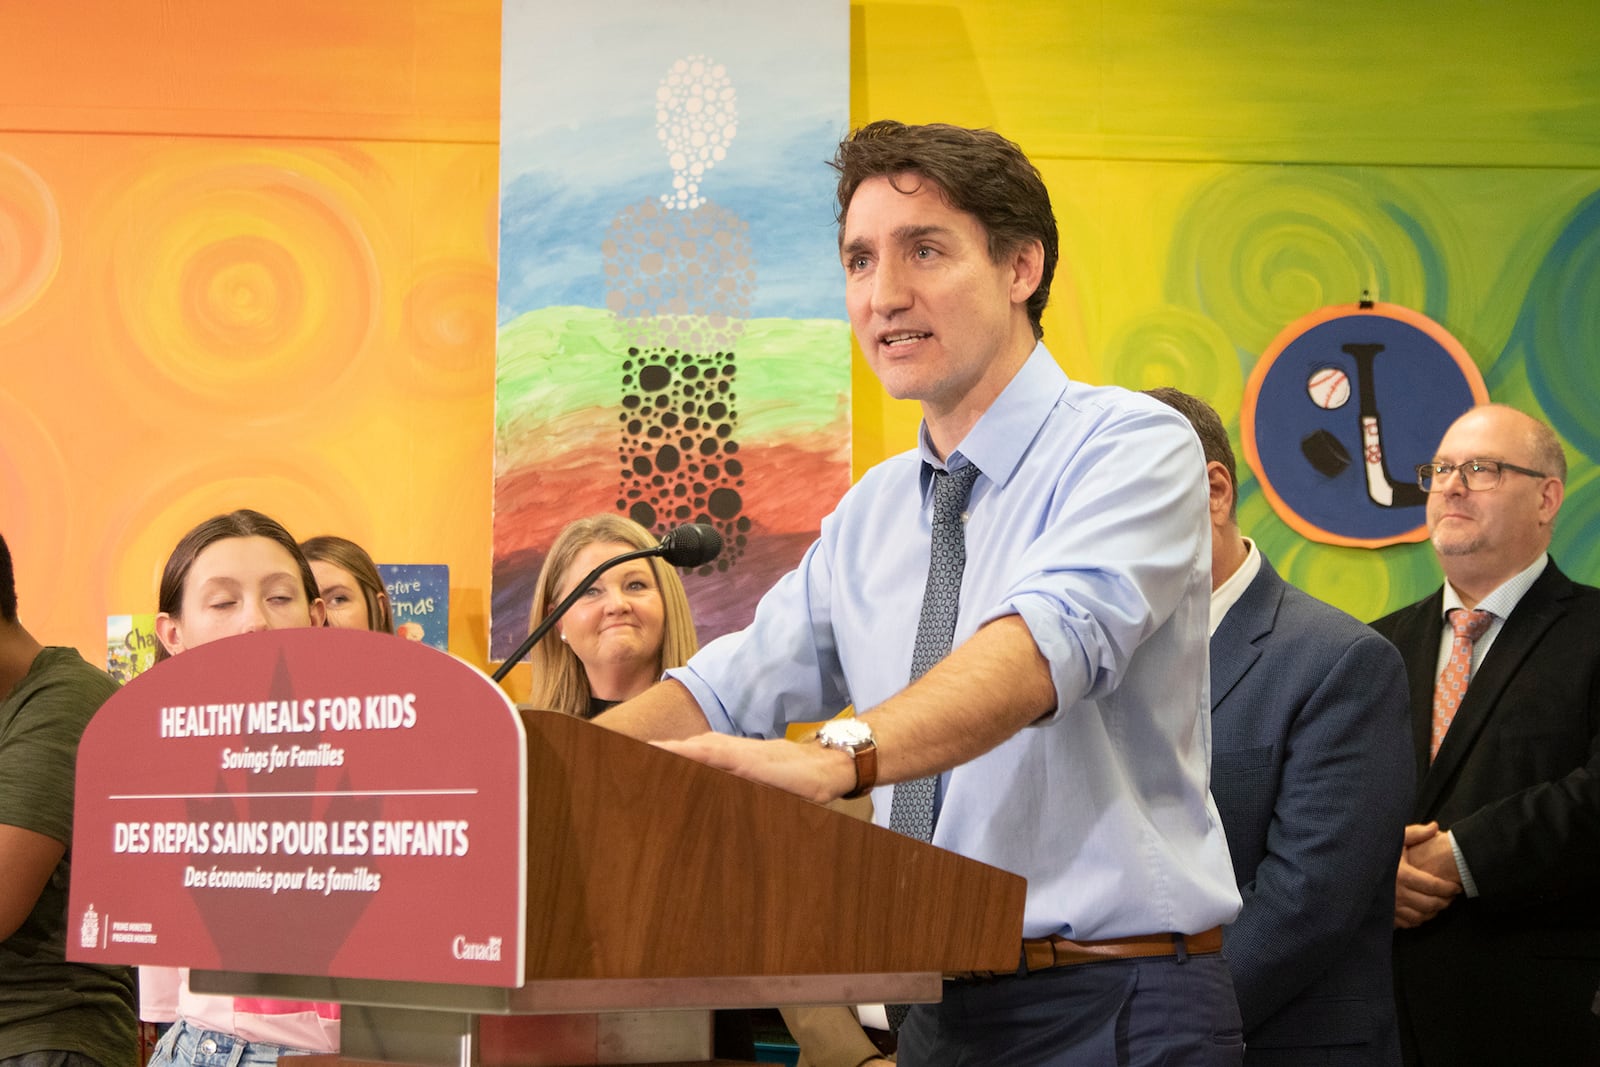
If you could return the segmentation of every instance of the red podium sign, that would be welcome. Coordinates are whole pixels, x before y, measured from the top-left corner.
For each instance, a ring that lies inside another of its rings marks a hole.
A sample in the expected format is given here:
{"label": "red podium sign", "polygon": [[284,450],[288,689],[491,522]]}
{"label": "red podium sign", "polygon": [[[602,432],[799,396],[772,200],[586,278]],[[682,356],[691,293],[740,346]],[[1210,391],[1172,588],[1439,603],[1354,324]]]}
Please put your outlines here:
{"label": "red podium sign", "polygon": [[387,635],[336,629],[295,629],[250,634],[206,644],[164,662],[129,683],[101,708],[85,732],[78,754],[68,957],[76,961],[518,987],[523,977],[527,798],[525,730],[513,706],[484,674],[440,651]]}

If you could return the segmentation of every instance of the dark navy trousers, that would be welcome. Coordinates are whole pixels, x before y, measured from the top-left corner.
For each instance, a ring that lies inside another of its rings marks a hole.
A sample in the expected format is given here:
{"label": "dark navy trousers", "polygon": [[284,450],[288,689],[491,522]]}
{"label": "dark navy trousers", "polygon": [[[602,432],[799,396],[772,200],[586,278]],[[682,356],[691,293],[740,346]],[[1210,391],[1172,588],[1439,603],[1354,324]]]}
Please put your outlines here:
{"label": "dark navy trousers", "polygon": [[946,980],[942,1003],[914,1005],[900,1033],[898,1067],[1239,1067],[1243,1061],[1242,1023],[1226,961],[1218,954],[1184,957],[1167,956],[1090,963],[998,978]]}

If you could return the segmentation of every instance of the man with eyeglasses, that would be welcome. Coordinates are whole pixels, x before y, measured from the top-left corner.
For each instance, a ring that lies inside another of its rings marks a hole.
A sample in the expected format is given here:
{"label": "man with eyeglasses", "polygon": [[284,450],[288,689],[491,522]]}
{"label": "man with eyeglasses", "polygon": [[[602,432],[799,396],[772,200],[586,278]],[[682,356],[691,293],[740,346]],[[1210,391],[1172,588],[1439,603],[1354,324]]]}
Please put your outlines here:
{"label": "man with eyeglasses", "polygon": [[1535,1063],[1579,1067],[1600,1063],[1600,1021],[1590,1011],[1600,966],[1600,590],[1571,582],[1547,555],[1554,522],[1563,500],[1567,462],[1560,442],[1547,424],[1506,406],[1486,404],[1468,411],[1449,427],[1432,461],[1418,467],[1419,484],[1427,493],[1427,524],[1446,582],[1438,592],[1373,624],[1402,651],[1410,682],[1419,785],[1396,882],[1395,979],[1404,1056],[1408,1065],[1458,1067]]}

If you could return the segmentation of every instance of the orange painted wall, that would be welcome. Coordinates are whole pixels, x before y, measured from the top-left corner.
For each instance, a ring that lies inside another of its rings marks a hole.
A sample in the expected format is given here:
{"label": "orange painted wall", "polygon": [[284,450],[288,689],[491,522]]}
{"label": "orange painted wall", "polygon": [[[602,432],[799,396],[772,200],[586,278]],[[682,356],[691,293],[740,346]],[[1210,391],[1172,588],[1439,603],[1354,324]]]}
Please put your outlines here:
{"label": "orange painted wall", "polygon": [[448,563],[452,574],[451,648],[481,664],[486,654],[490,551],[500,9],[496,0],[227,3],[181,0],[134,4],[0,4],[0,523],[17,561],[23,620],[38,637],[100,655],[107,613],[151,611],[164,556],[187,527],[218,511],[250,505],[281,519],[299,537],[338,532],[362,542],[379,561]]}

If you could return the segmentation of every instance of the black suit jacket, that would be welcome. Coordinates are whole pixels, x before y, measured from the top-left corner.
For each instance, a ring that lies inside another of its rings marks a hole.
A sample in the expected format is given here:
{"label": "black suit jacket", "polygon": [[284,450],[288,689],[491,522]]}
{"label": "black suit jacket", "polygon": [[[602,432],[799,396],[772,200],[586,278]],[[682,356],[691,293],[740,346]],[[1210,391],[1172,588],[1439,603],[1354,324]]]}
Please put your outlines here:
{"label": "black suit jacket", "polygon": [[1432,695],[1442,632],[1442,590],[1373,624],[1398,647],[1407,663],[1418,786],[1411,822],[1435,821],[1455,835],[1480,894],[1475,898],[1459,897],[1441,914],[1414,930],[1395,932],[1395,977],[1403,1043],[1408,1063],[1445,1067],[1534,1063],[1578,1067],[1600,1063],[1600,1021],[1588,1010],[1600,977],[1600,590],[1570,582],[1552,561],[1509,616],[1471,682],[1435,760],[1429,764]]}

